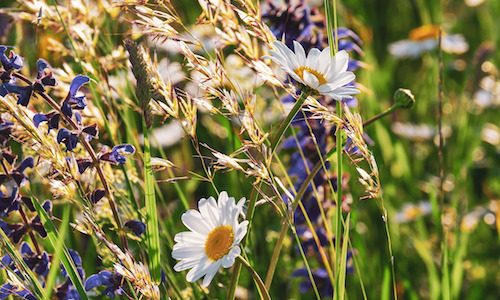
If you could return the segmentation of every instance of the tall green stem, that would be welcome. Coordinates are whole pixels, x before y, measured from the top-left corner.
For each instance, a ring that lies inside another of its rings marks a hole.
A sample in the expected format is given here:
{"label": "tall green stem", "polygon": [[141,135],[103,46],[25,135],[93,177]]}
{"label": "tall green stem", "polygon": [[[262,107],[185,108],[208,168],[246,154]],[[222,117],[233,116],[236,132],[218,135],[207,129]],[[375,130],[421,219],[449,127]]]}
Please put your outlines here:
{"label": "tall green stem", "polygon": [[[285,120],[281,123],[276,132],[272,137],[271,141],[269,142],[269,146],[272,152],[274,152],[280,142],[282,137],[299,111],[302,107],[306,99],[309,97],[310,93],[309,89],[304,88],[301,94],[294,105],[292,109],[288,114]],[[258,183],[260,184],[254,185],[249,201],[247,213],[247,218],[249,222],[249,227],[246,236],[242,242],[243,245],[245,245],[251,230],[252,226],[253,215],[258,197],[260,188],[263,183]],[[233,272],[227,299],[234,300],[236,288],[238,284],[239,279],[242,267],[241,262],[237,261],[234,266]]]}

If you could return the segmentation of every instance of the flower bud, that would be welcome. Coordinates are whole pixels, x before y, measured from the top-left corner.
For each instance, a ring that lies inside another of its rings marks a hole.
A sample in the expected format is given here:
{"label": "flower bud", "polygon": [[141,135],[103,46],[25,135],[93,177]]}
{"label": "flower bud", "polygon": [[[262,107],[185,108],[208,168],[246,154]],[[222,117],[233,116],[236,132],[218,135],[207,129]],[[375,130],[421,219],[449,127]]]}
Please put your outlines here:
{"label": "flower bud", "polygon": [[400,89],[396,90],[393,97],[395,101],[395,105],[399,107],[406,108],[410,108],[414,105],[415,101],[415,98],[411,91],[412,90],[399,88]]}

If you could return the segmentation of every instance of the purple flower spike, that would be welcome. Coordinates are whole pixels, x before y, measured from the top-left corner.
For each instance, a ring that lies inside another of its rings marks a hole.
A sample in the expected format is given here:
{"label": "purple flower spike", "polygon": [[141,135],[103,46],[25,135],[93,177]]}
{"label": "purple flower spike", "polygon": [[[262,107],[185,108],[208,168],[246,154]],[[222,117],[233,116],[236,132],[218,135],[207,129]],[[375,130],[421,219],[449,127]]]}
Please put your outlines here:
{"label": "purple flower spike", "polygon": [[146,229],[146,225],[142,222],[137,220],[129,220],[123,225],[127,228],[133,232],[136,236],[140,237],[144,233]]}

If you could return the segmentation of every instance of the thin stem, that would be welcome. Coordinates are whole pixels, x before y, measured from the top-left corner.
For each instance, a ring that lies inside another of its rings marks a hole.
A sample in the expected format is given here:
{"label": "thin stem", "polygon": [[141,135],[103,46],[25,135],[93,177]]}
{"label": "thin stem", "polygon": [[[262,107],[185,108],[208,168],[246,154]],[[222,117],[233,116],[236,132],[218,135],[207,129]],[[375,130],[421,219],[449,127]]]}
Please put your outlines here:
{"label": "thin stem", "polygon": [[[342,154],[343,150],[342,139],[342,128],[337,126],[336,139],[337,165],[337,187],[336,208],[336,212],[335,216],[336,224],[335,248],[336,272],[336,286],[337,286],[335,295],[340,299],[340,295],[336,292],[340,290],[340,284],[339,278],[341,262],[341,253],[342,220],[342,165]],[[336,104],[337,113],[340,118],[342,118],[342,105],[340,101],[337,101]]]}
{"label": "thin stem", "polygon": [[262,280],[258,274],[248,261],[245,260],[242,256],[238,256],[237,258],[239,262],[247,268],[250,272],[255,283],[256,284],[261,295],[261,298],[265,300],[269,300],[271,299],[269,293]]}
{"label": "thin stem", "polygon": [[[253,215],[255,207],[259,193],[258,191],[263,183],[259,183],[258,186],[253,188],[250,196],[249,203],[247,211],[247,219],[249,222],[249,224],[246,236],[242,240],[243,247],[246,243],[250,234],[250,230],[252,225]],[[227,299],[231,300],[234,299],[235,295],[236,288],[238,284],[240,273],[241,273],[242,265],[240,261],[236,261],[234,267]]]}
{"label": "thin stem", "polygon": [[[100,161],[97,156],[89,142],[85,138],[83,135],[79,134],[78,137],[80,142],[88,153],[90,155],[91,159],[100,179],[107,196],[114,219],[117,225],[117,230],[120,237],[123,246],[128,250],[128,244],[120,217],[118,213],[117,206],[110,188],[104,173],[100,165]],[[46,102],[62,116],[66,123],[70,125],[71,129],[75,130],[79,129],[77,124],[73,120],[67,116],[62,112],[60,107],[57,102],[44,92],[36,91]],[[34,85],[29,79],[22,75],[18,73],[13,73],[12,75],[30,85]]]}
{"label": "thin stem", "polygon": [[268,290],[270,288],[274,275],[275,270],[279,259],[281,250],[281,246],[286,236],[288,226],[287,226],[286,222],[283,222],[282,227],[286,229],[285,230],[281,230],[277,241],[273,250],[272,256],[269,265],[265,280],[265,286]]}
{"label": "thin stem", "polygon": [[363,127],[367,126],[382,118],[396,110],[398,107],[397,105],[393,105],[384,111],[378,114],[363,122]]}
{"label": "thin stem", "polygon": [[391,272],[392,281],[393,295],[395,300],[398,300],[397,289],[395,271],[395,259],[393,255],[392,246],[391,236],[390,234],[388,222],[388,216],[387,211],[384,205],[384,201],[382,197],[381,196],[381,201],[382,217],[385,227],[386,236],[387,240],[389,254],[390,258]]}
{"label": "thin stem", "polygon": [[310,95],[310,91],[306,88],[304,88],[292,109],[288,114],[286,119],[281,123],[276,133],[273,137],[270,143],[271,152],[274,152],[280,142],[282,137],[303,105],[305,101]]}
{"label": "thin stem", "polygon": [[31,229],[27,218],[22,207],[23,206],[19,206],[19,212],[22,218],[23,222],[27,228],[30,238],[34,245],[36,251],[38,255],[41,255],[41,251],[39,246]]}

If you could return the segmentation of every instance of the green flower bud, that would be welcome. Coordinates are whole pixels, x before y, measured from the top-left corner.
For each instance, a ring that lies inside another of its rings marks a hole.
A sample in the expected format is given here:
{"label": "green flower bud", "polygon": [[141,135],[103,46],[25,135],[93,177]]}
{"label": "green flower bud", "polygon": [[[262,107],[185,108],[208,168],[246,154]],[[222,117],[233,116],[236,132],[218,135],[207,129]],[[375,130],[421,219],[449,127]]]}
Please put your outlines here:
{"label": "green flower bud", "polygon": [[415,102],[415,98],[411,91],[412,90],[400,88],[399,89],[395,91],[394,95],[395,105],[398,107],[409,109],[413,106]]}

